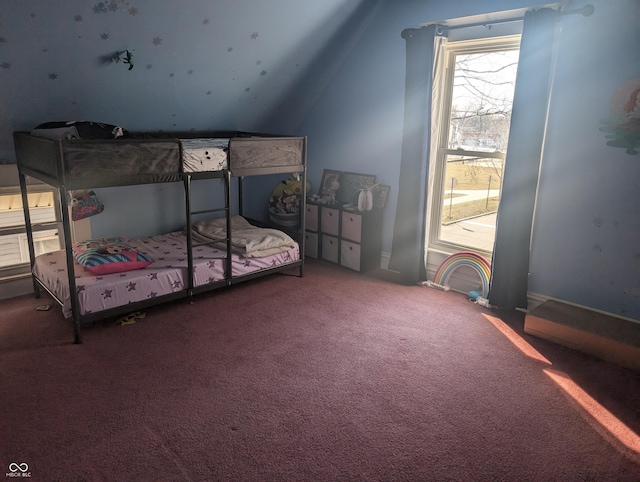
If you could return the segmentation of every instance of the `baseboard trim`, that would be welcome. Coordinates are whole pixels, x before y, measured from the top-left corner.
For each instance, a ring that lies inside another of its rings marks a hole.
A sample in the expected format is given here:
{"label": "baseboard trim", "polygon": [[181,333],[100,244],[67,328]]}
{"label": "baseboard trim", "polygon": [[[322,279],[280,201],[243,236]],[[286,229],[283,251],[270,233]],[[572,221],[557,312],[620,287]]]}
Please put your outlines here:
{"label": "baseboard trim", "polygon": [[630,322],[640,324],[640,320],[627,317],[588,306],[575,303],[569,301],[532,292],[528,292],[527,296],[528,298],[528,312],[530,312],[542,304],[548,301],[554,301],[578,308],[587,310],[607,316]]}
{"label": "baseboard trim", "polygon": [[525,333],[565,346],[636,371],[640,371],[640,324],[632,320],[628,320],[570,304],[553,300],[548,300],[529,312],[525,318],[524,329]]}
{"label": "baseboard trim", "polygon": [[[568,301],[529,291],[527,294],[528,305],[526,310],[521,310],[528,314],[547,301],[553,301],[561,303],[600,314],[605,316],[612,317],[632,323],[640,324],[640,320],[638,320],[591,307],[574,303]],[[451,290],[457,292],[466,294],[469,290],[478,290],[478,279],[477,274],[471,269],[462,268],[451,275],[451,279],[452,283]],[[388,270],[391,253],[382,251],[380,267],[383,270]],[[427,280],[432,280],[439,265],[433,264],[427,264],[426,268],[427,274]]]}

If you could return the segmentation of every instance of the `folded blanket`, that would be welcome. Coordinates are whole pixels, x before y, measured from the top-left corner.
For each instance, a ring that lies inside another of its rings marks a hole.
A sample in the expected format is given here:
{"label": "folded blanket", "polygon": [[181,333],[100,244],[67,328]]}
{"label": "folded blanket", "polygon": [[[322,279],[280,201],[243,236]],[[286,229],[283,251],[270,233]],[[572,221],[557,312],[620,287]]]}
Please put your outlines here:
{"label": "folded blanket", "polygon": [[[255,257],[263,257],[283,252],[296,246],[295,241],[285,233],[276,229],[266,228],[261,228],[251,225],[247,220],[240,216],[233,216],[231,220],[231,228],[232,234],[231,238],[232,251],[248,258]],[[205,242],[216,241],[216,246],[226,249],[226,241],[220,241],[226,239],[226,219],[218,217],[218,219],[198,221],[192,225],[193,238],[198,242]]]}

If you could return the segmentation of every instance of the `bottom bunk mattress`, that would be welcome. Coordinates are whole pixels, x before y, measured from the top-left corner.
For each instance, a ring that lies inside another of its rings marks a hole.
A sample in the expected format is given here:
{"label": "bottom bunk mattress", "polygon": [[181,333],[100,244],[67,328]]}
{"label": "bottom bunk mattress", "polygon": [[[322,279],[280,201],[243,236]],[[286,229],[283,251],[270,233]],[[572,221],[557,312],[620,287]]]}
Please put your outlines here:
{"label": "bottom bunk mattress", "polygon": [[[95,275],[87,271],[74,259],[76,282],[81,315],[94,313],[180,291],[185,289],[188,268],[186,234],[182,232],[173,232],[167,234],[129,240],[130,245],[154,261],[145,268],[115,273]],[[63,313],[66,318],[71,317],[71,305],[67,272],[65,250],[45,254],[37,257],[34,264],[33,273],[63,304]],[[197,287],[225,279],[226,250],[210,246],[195,246],[193,251],[194,278],[192,286]],[[232,276],[237,277],[264,269],[287,264],[300,259],[299,248],[296,243],[293,247],[279,253],[261,257],[245,257],[238,254],[232,254]]]}

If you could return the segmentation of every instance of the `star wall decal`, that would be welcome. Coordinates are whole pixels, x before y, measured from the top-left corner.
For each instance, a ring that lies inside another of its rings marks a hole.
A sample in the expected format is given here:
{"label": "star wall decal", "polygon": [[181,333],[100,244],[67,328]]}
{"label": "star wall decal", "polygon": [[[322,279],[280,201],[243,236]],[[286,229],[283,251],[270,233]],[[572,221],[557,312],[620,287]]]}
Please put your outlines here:
{"label": "star wall decal", "polygon": [[135,15],[139,12],[137,8],[130,5],[130,3],[126,0],[110,0],[108,1],[103,1],[99,2],[92,7],[93,12],[97,14],[108,13],[113,13],[118,12],[127,13],[131,15]]}
{"label": "star wall decal", "polygon": [[263,77],[267,75],[267,71],[266,70],[262,70],[264,71],[261,71],[260,76],[264,76]]}
{"label": "star wall decal", "polygon": [[254,32],[251,34],[251,38],[254,40],[258,38],[259,34],[258,32]]}
{"label": "star wall decal", "polygon": [[161,44],[162,42],[162,38],[160,37],[155,37],[154,39],[153,37],[152,43],[157,46]]}
{"label": "star wall decal", "polygon": [[7,40],[3,37],[0,37],[0,45],[4,44],[6,41]]}
{"label": "star wall decal", "polygon": [[228,47],[227,50],[227,52],[232,52],[233,50],[233,48],[232,47]]}
{"label": "star wall decal", "polygon": [[106,40],[109,39],[109,34],[105,33],[102,33],[100,37],[101,37],[102,40]]}
{"label": "star wall decal", "polygon": [[81,22],[83,19],[84,18],[80,15],[76,15],[75,14],[74,19],[77,22]]}
{"label": "star wall decal", "polygon": [[210,20],[207,18],[206,18],[201,22],[205,25],[209,24]]}
{"label": "star wall decal", "polygon": [[49,74],[48,78],[52,80],[56,80],[58,77],[59,76],[55,73],[50,73],[52,74]]}
{"label": "star wall decal", "polygon": [[7,69],[11,67],[11,64],[7,62],[2,62],[4,63],[0,64],[0,68]]}
{"label": "star wall decal", "polygon": [[105,13],[108,11],[105,2],[100,2],[94,6],[93,9],[94,13]]}

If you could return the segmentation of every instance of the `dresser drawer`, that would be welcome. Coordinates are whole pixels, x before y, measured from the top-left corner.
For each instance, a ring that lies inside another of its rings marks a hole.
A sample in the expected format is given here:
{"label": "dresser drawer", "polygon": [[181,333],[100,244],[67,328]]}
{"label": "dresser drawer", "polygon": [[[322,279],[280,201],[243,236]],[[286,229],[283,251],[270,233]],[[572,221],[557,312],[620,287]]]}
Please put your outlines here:
{"label": "dresser drawer", "polygon": [[342,212],[342,226],[341,237],[355,242],[360,243],[361,241],[362,221],[362,217],[361,215],[349,212]]}
{"label": "dresser drawer", "polygon": [[318,234],[313,232],[305,231],[305,256],[313,258],[318,258],[319,253],[318,238]]}
{"label": "dresser drawer", "polygon": [[305,222],[305,229],[318,232],[318,206],[311,204],[306,205]]}
{"label": "dresser drawer", "polygon": [[338,239],[339,238],[324,234],[322,236],[322,258],[328,261],[336,263],[338,262],[339,250],[339,243]]}
{"label": "dresser drawer", "polygon": [[361,250],[361,246],[359,244],[351,242],[344,240],[341,241],[340,252],[341,255],[340,260],[340,264],[345,267],[353,270],[360,271]]}
{"label": "dresser drawer", "polygon": [[323,233],[329,234],[334,236],[338,236],[339,232],[339,210],[337,209],[323,207],[321,210],[321,229]]}

